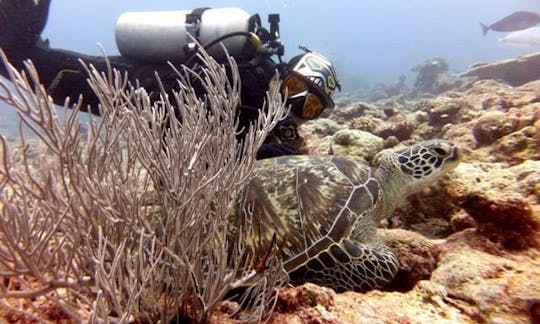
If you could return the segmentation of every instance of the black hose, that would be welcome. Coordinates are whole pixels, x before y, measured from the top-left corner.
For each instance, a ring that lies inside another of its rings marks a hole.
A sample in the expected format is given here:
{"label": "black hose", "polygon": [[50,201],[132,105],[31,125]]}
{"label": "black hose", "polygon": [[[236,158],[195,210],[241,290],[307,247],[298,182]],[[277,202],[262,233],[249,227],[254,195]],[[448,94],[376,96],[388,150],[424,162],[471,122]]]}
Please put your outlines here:
{"label": "black hose", "polygon": [[[228,38],[238,36],[245,36],[249,38],[250,38],[254,35],[253,34],[249,32],[239,31],[238,32],[234,32],[226,34],[215,39],[209,43],[203,46],[202,48],[206,51],[213,46],[222,41]],[[195,52],[188,57],[184,63],[184,65],[189,66],[189,65],[196,57],[197,52],[201,49],[198,48]]]}

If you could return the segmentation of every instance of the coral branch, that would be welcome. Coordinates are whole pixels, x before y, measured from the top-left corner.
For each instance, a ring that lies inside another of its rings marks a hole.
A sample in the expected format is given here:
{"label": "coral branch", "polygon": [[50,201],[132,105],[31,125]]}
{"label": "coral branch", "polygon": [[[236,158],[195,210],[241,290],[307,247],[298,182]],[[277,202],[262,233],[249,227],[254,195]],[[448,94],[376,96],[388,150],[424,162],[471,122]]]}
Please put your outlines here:
{"label": "coral branch", "polygon": [[[0,100],[13,107],[21,118],[21,148],[13,147],[0,137],[0,276],[12,283],[0,289],[0,299],[45,297],[57,303],[66,316],[93,321],[168,321],[176,316],[205,320],[231,290],[246,286],[247,294],[242,300],[251,308],[243,318],[258,320],[267,315],[275,300],[275,288],[287,281],[279,260],[270,256],[264,270],[257,269],[244,244],[250,225],[248,213],[241,231],[231,232],[231,221],[242,199],[244,186],[255,165],[255,156],[266,135],[288,113],[282,104],[277,77],[270,86],[266,106],[243,140],[237,138],[236,109],[240,102],[238,70],[233,59],[229,60],[229,71],[203,52],[199,55],[204,67],[196,71],[184,67],[176,69],[180,90],[167,93],[162,86],[159,100],[152,100],[144,89],[128,82],[128,77],[114,70],[102,71],[85,65],[89,83],[99,100],[100,117],[90,117],[86,136],[81,134],[79,104],[72,105],[66,100],[65,108],[72,109],[61,117],[45,89],[40,85],[37,72],[30,61],[25,64],[26,72],[16,71],[1,53],[15,89],[0,80]],[[205,96],[200,96],[191,86],[196,83],[204,87]],[[38,136],[34,139],[25,137],[28,132]],[[40,315],[31,310],[32,317]]]}

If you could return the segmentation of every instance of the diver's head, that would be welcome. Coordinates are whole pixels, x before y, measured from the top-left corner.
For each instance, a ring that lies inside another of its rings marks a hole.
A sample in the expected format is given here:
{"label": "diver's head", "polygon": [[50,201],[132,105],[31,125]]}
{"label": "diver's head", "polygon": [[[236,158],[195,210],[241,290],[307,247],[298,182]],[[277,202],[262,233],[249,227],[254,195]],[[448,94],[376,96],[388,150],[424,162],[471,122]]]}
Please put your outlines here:
{"label": "diver's head", "polygon": [[340,89],[340,85],[337,80],[335,70],[331,61],[319,54],[308,50],[304,47],[306,53],[296,56],[289,61],[288,66],[288,72],[282,84],[282,92],[287,100],[287,105],[290,105],[293,116],[304,120],[317,118],[322,113],[325,108],[334,108],[334,103],[332,96],[336,88]]}

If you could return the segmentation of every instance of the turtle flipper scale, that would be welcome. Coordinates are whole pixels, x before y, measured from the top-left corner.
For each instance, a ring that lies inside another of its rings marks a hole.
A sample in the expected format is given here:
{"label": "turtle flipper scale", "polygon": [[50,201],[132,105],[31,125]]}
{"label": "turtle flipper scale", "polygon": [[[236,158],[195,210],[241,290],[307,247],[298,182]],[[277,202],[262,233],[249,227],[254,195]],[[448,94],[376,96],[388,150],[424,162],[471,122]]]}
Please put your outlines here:
{"label": "turtle flipper scale", "polygon": [[291,273],[290,277],[293,282],[302,282],[307,281],[333,288],[336,292],[351,291],[358,291],[363,292],[382,287],[393,279],[398,269],[399,262],[395,254],[387,247],[381,244],[374,246],[368,245],[347,239],[343,239],[340,243],[334,243],[327,249],[308,261],[305,265]]}

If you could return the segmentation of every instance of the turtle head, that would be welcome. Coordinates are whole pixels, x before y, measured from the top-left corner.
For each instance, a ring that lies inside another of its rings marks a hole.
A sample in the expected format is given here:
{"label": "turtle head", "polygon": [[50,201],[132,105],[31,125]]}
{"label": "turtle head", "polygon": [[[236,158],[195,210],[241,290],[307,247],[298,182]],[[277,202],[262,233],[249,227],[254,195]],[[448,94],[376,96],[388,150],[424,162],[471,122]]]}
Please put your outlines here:
{"label": "turtle head", "polygon": [[417,192],[433,183],[443,175],[454,168],[458,165],[462,155],[460,148],[452,142],[440,139],[433,139],[435,140],[423,141],[410,146],[383,154],[379,159],[380,163],[379,167],[380,175],[386,178],[386,182],[395,186],[393,191],[398,194],[398,198],[402,198],[413,193]]}

